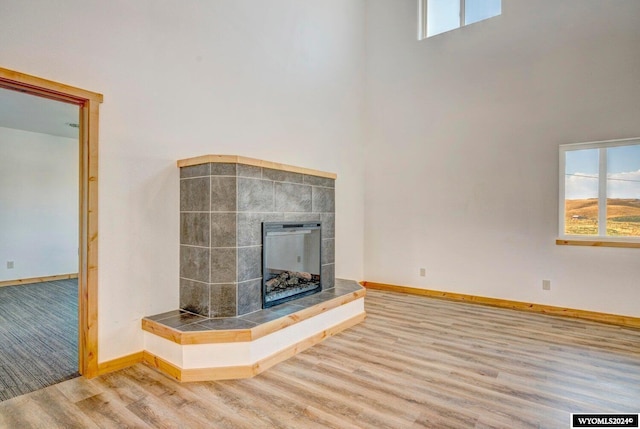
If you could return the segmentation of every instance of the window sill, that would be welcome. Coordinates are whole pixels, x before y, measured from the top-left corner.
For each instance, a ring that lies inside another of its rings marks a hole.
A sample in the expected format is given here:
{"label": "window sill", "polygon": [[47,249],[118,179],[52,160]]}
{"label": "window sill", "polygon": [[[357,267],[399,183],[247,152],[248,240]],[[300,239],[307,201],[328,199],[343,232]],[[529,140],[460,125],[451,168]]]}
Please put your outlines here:
{"label": "window sill", "polygon": [[587,240],[589,239],[577,239],[573,238],[571,239],[556,239],[556,245],[584,246],[599,247],[606,247],[629,248],[640,248],[640,242],[624,241],[607,240],[597,239]]}

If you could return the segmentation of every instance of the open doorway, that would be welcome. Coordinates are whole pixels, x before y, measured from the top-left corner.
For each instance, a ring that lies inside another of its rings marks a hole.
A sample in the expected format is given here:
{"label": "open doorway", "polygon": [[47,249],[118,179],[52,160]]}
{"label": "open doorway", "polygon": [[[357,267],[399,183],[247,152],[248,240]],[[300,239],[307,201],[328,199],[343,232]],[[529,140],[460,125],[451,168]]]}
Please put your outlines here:
{"label": "open doorway", "polygon": [[60,83],[6,69],[0,67],[0,88],[7,89],[75,105],[79,110],[78,128],[79,132],[79,189],[78,236],[79,240],[78,259],[78,313],[78,372],[89,378],[98,376],[98,345],[97,341],[98,323],[97,313],[98,273],[98,133],[99,105],[102,101],[102,95]]}
{"label": "open doorway", "polygon": [[79,109],[77,105],[48,99],[12,90],[0,89],[0,401],[78,376],[78,306],[79,182]]}

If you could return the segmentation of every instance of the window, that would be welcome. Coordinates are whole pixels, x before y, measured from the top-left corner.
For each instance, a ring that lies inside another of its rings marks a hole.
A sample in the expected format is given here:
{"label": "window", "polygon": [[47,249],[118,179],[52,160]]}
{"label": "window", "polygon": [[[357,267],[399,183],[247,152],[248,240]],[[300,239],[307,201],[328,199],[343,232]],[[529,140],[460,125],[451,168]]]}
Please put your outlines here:
{"label": "window", "polygon": [[581,238],[589,240],[640,242],[640,138],[614,141],[560,145],[560,217],[560,236],[567,238]]}
{"label": "window", "polygon": [[418,0],[419,16],[419,40],[490,18],[501,14],[501,0]]}

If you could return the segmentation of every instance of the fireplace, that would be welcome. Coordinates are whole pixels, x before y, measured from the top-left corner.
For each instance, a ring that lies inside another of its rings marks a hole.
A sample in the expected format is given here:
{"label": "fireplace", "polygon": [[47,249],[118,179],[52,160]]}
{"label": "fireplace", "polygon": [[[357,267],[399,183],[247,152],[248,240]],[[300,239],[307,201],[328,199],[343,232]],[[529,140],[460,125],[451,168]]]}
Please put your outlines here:
{"label": "fireplace", "polygon": [[295,299],[322,291],[321,270],[321,223],[317,222],[304,223],[296,222],[264,222],[263,227],[263,308],[268,308]]}
{"label": "fireplace", "polygon": [[[270,266],[275,270],[297,272],[298,286],[311,275],[313,281],[320,284],[318,291],[334,288],[335,268],[335,175],[322,172],[236,156],[208,155],[181,161],[180,180],[180,309],[206,317],[219,318],[240,316],[258,311],[265,308],[263,290],[265,282],[263,260],[263,223],[277,223],[284,225],[304,225],[297,230],[306,230],[312,227],[310,235],[315,240],[313,264],[316,270],[300,267],[297,257],[303,262],[304,253],[296,253],[292,265]],[[295,284],[297,280],[283,277],[284,283]],[[268,303],[276,306],[276,301],[283,297],[279,296]],[[285,230],[292,233],[296,228],[289,227]],[[310,293],[314,289],[310,287],[302,293]],[[314,280],[314,276],[320,276],[322,280]],[[311,266],[311,262],[305,260],[306,266]]]}
{"label": "fireplace", "polygon": [[[206,155],[180,161],[180,309],[144,318],[142,322],[144,333],[144,362],[179,381],[202,381],[251,377],[364,319],[364,288],[352,280],[335,280],[335,174],[232,155]],[[275,307],[279,303],[320,291],[320,293]]]}

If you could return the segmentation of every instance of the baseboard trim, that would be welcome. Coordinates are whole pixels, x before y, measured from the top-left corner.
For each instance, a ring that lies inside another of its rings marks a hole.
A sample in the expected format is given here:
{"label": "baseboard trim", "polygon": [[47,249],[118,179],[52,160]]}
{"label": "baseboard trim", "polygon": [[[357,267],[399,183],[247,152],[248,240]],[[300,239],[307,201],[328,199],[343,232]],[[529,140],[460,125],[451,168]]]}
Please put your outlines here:
{"label": "baseboard trim", "polygon": [[181,381],[182,371],[180,367],[145,350],[143,353],[143,363],[149,366],[158,370],[167,376],[177,381]]}
{"label": "baseboard trim", "polygon": [[135,365],[135,364],[143,362],[143,356],[144,352],[139,352],[128,355],[98,364],[98,375],[102,375],[123,369]]}
{"label": "baseboard trim", "polygon": [[403,286],[364,281],[359,283],[368,289],[372,289],[410,294],[454,301],[472,303],[516,310],[533,312],[557,316],[561,316],[599,322],[630,328],[640,329],[640,318],[620,315],[567,308],[546,305],[499,299],[479,296],[432,290],[418,288],[409,286]]}
{"label": "baseboard trim", "polygon": [[38,283],[52,281],[72,279],[78,278],[78,273],[72,273],[70,274],[65,274],[49,276],[37,277],[21,279],[10,280],[4,281],[0,281],[0,287],[20,285]]}
{"label": "baseboard trim", "polygon": [[365,320],[367,314],[363,312],[357,315],[281,350],[252,364],[245,365],[211,368],[184,369],[147,351],[143,351],[143,362],[149,366],[180,382],[189,382],[236,379],[250,378],[299,353],[342,331],[347,329]]}

